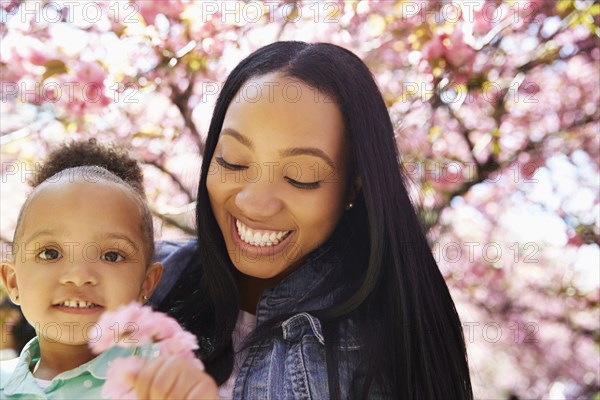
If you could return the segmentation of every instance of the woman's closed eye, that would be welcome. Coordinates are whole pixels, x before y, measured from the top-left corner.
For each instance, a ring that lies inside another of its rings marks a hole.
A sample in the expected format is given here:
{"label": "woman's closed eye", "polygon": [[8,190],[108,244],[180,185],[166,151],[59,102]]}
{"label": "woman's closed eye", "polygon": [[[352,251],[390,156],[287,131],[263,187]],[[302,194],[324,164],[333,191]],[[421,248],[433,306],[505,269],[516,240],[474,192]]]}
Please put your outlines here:
{"label": "woman's closed eye", "polygon": [[[321,181],[309,182],[300,182],[293,179],[289,177],[285,177],[286,181],[287,181],[292,185],[300,189],[316,189],[320,187]],[[222,157],[215,157],[216,162],[221,166],[226,169],[234,171],[239,171],[247,169],[249,167],[242,165],[229,163]]]}
{"label": "woman's closed eye", "polygon": [[52,248],[44,248],[39,253],[38,252],[36,257],[44,261],[54,261],[60,259],[62,256],[59,250]]}
{"label": "woman's closed eye", "polygon": [[218,164],[224,168],[229,170],[238,171],[246,169],[248,167],[241,165],[233,164],[226,161],[221,157],[216,157],[215,159]]}
{"label": "woman's closed eye", "polygon": [[288,177],[285,177],[286,181],[287,181],[292,185],[300,189],[308,189],[308,190],[312,189],[316,189],[320,187],[321,181],[311,182],[300,182]]}
{"label": "woman's closed eye", "polygon": [[115,263],[125,260],[125,258],[120,252],[116,251],[108,251],[104,253],[103,253],[101,257],[103,260],[108,262]]}

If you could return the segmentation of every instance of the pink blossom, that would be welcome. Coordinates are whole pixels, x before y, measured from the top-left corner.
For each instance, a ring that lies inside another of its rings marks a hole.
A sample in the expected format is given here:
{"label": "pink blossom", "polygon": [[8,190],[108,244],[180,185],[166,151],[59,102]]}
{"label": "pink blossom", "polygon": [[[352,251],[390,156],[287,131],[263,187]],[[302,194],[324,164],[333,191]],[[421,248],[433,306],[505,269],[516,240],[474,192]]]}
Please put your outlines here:
{"label": "pink blossom", "polygon": [[484,14],[483,10],[475,11],[473,17],[474,18],[473,25],[473,33],[476,35],[483,35],[489,32],[492,26],[492,23],[490,17]]}
{"label": "pink blossom", "polygon": [[521,176],[525,179],[531,179],[535,174],[538,168],[540,168],[545,162],[543,155],[527,153],[519,157],[519,168]]}
{"label": "pink blossom", "polygon": [[195,336],[189,332],[183,331],[179,331],[170,337],[166,338],[160,342],[160,349],[162,354],[185,354],[187,353],[192,354],[190,350],[194,350],[198,348],[197,340]]}
{"label": "pink blossom", "polygon": [[439,172],[430,182],[432,186],[438,190],[449,192],[455,190],[461,186],[465,180],[463,173],[465,170],[464,166],[457,163],[453,162],[442,167]]}
{"label": "pink blossom", "polygon": [[106,382],[102,389],[102,393],[103,397],[118,400],[135,399],[136,395],[133,386],[126,381],[127,377],[137,374],[144,364],[144,359],[137,357],[122,357],[113,360],[107,372]]}
{"label": "pink blossom", "polygon": [[[141,305],[137,303],[131,303],[116,310],[103,313],[98,323],[101,332],[114,332],[114,335],[104,334],[99,341],[89,344],[93,352],[99,353],[117,345],[124,347],[139,347],[153,343],[158,345],[160,349],[160,356],[177,355],[192,362],[198,370],[204,370],[203,364],[195,355],[193,351],[198,348],[197,340],[194,335],[186,331],[173,319],[164,313],[153,311],[150,307]],[[136,398],[132,387],[126,381],[126,377],[137,374],[146,361],[141,357],[133,356],[133,357],[114,359],[108,370],[106,383],[103,388],[103,396],[115,399],[127,399]]]}
{"label": "pink blossom", "polygon": [[455,67],[460,67],[472,61],[475,55],[474,50],[464,42],[463,34],[461,30],[457,29],[452,32],[452,34],[447,38],[449,43],[445,44],[445,56],[449,63]]}
{"label": "pink blossom", "polygon": [[29,61],[33,64],[35,65],[42,66],[49,60],[51,56],[45,52],[41,51],[37,49],[31,49],[29,57]]}
{"label": "pink blossom", "polygon": [[93,351],[97,353],[107,350],[111,347],[118,344],[127,346],[130,342],[123,340],[131,333],[135,323],[140,317],[148,317],[149,315],[147,311],[141,307],[137,307],[133,303],[129,305],[121,308],[117,311],[113,312],[107,312],[103,313],[98,322],[100,329],[103,333],[100,339],[96,342],[90,344]]}
{"label": "pink blossom", "polygon": [[162,14],[170,18],[176,18],[180,15],[184,8],[184,5],[181,0],[145,1],[136,2],[139,6],[139,12],[144,19],[147,25],[153,24],[155,19],[158,14]]}
{"label": "pink blossom", "polygon": [[443,38],[439,35],[435,35],[432,39],[423,46],[422,51],[423,56],[429,61],[431,61],[440,58],[444,53],[445,48],[442,42]]}
{"label": "pink blossom", "polygon": [[104,108],[109,105],[113,100],[106,95],[106,89],[104,83],[108,73],[96,62],[80,62],[73,68],[74,73],[60,76],[64,88],[58,102],[69,114],[81,117],[88,113],[95,112]]}
{"label": "pink blossom", "polygon": [[99,86],[103,86],[103,83],[108,73],[96,62],[82,62],[77,63],[77,68],[75,76],[77,81],[83,84],[90,83],[95,84]]}
{"label": "pink blossom", "polygon": [[183,330],[175,320],[163,313],[153,311],[150,307],[144,306],[137,303],[131,303],[114,311],[105,312],[98,322],[101,332],[114,332],[114,335],[106,334],[95,343],[91,344],[92,350],[98,353],[104,351],[117,344],[124,347],[137,347],[152,343],[166,343],[165,349],[161,346],[161,354],[181,354],[192,351],[198,348],[195,336]]}
{"label": "pink blossom", "polygon": [[435,35],[423,46],[422,51],[423,57],[430,62],[444,57],[453,68],[464,70],[470,74],[475,56],[475,50],[465,43],[462,31],[456,28],[451,35],[444,33]]}
{"label": "pink blossom", "polygon": [[15,0],[11,0],[3,2],[0,4],[0,8],[4,11],[8,13],[15,13],[17,9],[19,6],[19,1]]}

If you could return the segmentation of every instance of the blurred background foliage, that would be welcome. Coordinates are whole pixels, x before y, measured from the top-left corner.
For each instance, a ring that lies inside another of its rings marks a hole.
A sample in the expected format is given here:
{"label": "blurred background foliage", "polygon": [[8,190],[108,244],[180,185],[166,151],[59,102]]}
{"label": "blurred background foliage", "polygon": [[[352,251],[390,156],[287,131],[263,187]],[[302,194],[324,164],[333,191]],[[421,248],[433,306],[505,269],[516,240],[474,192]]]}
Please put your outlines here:
{"label": "blurred background foliage", "polygon": [[476,398],[600,398],[599,318],[599,218],[599,117],[600,3],[580,0],[378,1],[184,1],[32,1],[2,0],[0,57],[2,94],[0,130],[2,171],[0,238],[4,257],[8,254],[18,212],[28,192],[26,182],[46,153],[69,139],[93,137],[126,145],[144,165],[146,189],[156,220],[158,239],[181,239],[194,234],[193,212],[203,144],[213,106],[227,73],[244,57],[257,48],[277,40],[329,41],[352,50],[368,64],[381,88],[395,126],[402,162],[434,253],[456,301],[463,322]]}

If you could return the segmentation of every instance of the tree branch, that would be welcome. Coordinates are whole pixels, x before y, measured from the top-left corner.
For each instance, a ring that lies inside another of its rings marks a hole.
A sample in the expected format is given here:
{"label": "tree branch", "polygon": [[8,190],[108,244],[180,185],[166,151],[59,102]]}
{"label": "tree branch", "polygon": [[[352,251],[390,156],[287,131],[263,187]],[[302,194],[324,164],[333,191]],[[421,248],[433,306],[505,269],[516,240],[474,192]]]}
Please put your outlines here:
{"label": "tree branch", "polygon": [[196,231],[188,226],[168,216],[162,214],[156,210],[155,209],[151,209],[152,214],[163,221],[165,223],[169,225],[174,226],[190,236],[196,236]]}
{"label": "tree branch", "polygon": [[184,123],[191,133],[193,138],[197,145],[201,154],[204,152],[204,144],[202,138],[195,125],[192,119],[192,110],[189,108],[188,103],[190,97],[193,92],[194,82],[196,74],[195,73],[190,76],[188,85],[182,93],[175,84],[171,84],[170,86],[172,93],[171,99],[180,112],[184,121]]}
{"label": "tree branch", "polygon": [[185,186],[178,177],[168,170],[161,164],[156,160],[150,160],[143,163],[153,166],[171,178],[171,179],[178,187],[187,197],[190,202],[194,201],[194,197]]}

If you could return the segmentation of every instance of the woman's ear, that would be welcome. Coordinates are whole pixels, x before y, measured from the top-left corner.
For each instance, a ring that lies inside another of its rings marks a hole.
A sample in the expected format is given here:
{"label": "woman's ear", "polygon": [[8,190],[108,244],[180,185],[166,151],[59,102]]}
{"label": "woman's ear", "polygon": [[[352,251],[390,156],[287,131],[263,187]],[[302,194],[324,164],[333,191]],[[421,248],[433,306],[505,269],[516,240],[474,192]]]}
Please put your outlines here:
{"label": "woman's ear", "polygon": [[17,305],[20,305],[19,300],[19,293],[15,268],[13,264],[6,263],[2,263],[0,269],[0,273],[2,281],[5,287],[12,302]]}
{"label": "woman's ear", "polygon": [[147,270],[141,290],[140,295],[140,302],[145,302],[152,294],[158,285],[162,276],[163,271],[163,267],[160,262],[156,262],[149,266]]}

